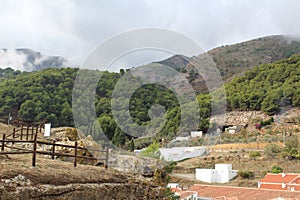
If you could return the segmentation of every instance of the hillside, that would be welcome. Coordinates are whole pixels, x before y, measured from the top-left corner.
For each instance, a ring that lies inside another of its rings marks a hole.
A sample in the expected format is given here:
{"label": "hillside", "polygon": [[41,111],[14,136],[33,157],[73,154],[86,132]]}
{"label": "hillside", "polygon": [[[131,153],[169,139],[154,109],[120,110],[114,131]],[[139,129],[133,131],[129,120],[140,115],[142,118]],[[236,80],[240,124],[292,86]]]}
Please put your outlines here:
{"label": "hillside", "polygon": [[[272,36],[243,43],[218,48],[210,51],[220,62],[219,68],[226,67],[224,62],[232,57],[248,59],[245,65],[231,67],[239,76],[231,79],[225,86],[226,90],[227,106],[229,110],[260,110],[270,115],[279,113],[281,107],[288,106],[298,107],[300,103],[299,95],[300,65],[300,56],[295,55],[287,59],[276,61],[276,59],[290,55],[299,50],[297,42],[289,42],[281,36]],[[6,69],[1,69],[0,97],[0,114],[2,122],[7,122],[7,118],[10,112],[14,120],[18,118],[31,121],[40,121],[46,118],[51,122],[53,127],[74,125],[72,110],[72,93],[74,81],[78,72],[78,68],[54,68],[31,72],[23,72]],[[132,94],[130,101],[130,114],[134,122],[142,126],[148,126],[151,118],[149,110],[152,106],[159,103],[166,109],[166,122],[157,135],[158,139],[163,138],[170,141],[177,133],[181,118],[179,103],[174,93],[166,87],[153,84],[145,84]],[[92,75],[102,74],[97,87],[95,101],[88,104],[95,103],[97,119],[108,139],[113,141],[118,146],[126,148],[132,137],[123,132],[117,124],[112,114],[111,98],[114,88],[124,73],[89,71]],[[206,85],[188,61],[199,61],[196,57],[188,58],[177,55],[159,63],[150,63],[151,69],[157,67],[168,65],[183,73],[194,87],[202,88]],[[205,131],[209,128],[210,104],[210,94],[198,94],[197,99],[199,103],[200,119],[198,129]],[[102,139],[94,123],[90,121],[86,114],[86,108],[82,107],[80,120],[86,124],[79,128],[86,134],[93,135],[97,141]],[[122,108],[118,113],[126,124],[132,124]],[[140,84],[141,80],[131,77],[129,81],[132,84]],[[182,131],[188,132],[197,128],[184,125]],[[133,86],[122,84],[124,88],[120,89],[120,94]],[[173,75],[167,71],[163,71],[172,81]],[[255,67],[251,66],[264,62],[273,62]],[[159,125],[163,122],[159,120],[155,122]],[[253,67],[250,71],[239,73]],[[141,74],[149,72],[141,70]],[[236,59],[234,63],[241,63]],[[84,98],[78,100],[84,102]],[[191,109],[186,113],[192,113]],[[186,88],[182,87],[183,93]],[[123,106],[124,101],[119,104]],[[143,143],[140,147],[146,146]],[[82,88],[84,92],[87,88]]]}
{"label": "hillside", "polygon": [[[300,44],[299,39],[287,36],[275,35],[256,39],[231,45],[222,46],[211,50],[207,52],[216,66],[219,70],[224,82],[227,82],[238,76],[242,75],[246,70],[252,69],[256,66],[263,64],[268,64],[291,56],[291,55],[300,53]],[[160,62],[159,63],[173,68],[178,71],[182,72],[191,83],[195,91],[198,93],[208,92],[205,83],[201,74],[197,74],[193,65],[201,66],[201,62],[205,62],[202,55],[197,55],[199,56],[189,58],[181,55],[176,55]]]}
{"label": "hillside", "polygon": [[280,112],[280,108],[289,105],[296,107],[300,105],[300,56],[292,56],[290,58],[269,64],[261,65],[247,72],[242,76],[235,78],[229,83],[225,85],[227,97],[228,107],[234,110],[261,110],[271,115]]}
{"label": "hillside", "polygon": [[52,160],[38,156],[36,167],[31,167],[31,155],[11,155],[7,157],[1,154],[0,159],[0,199],[19,199],[61,199],[101,199],[105,200],[118,199],[140,199],[146,197],[149,199],[164,199],[164,190],[159,186],[155,184],[155,180],[142,178],[129,174],[111,169],[107,170],[98,166],[78,165],[76,168],[70,163],[57,160]]}
{"label": "hillside", "polygon": [[[36,72],[27,73],[23,73],[4,80],[0,84],[0,94],[3,98],[0,99],[0,113],[3,122],[7,120],[8,113],[12,113],[14,119],[19,118],[32,121],[39,121],[46,118],[51,121],[53,126],[72,126],[73,122],[71,104],[72,91],[74,82],[78,69],[74,68],[64,68],[62,69],[49,69]],[[227,106],[230,110],[260,110],[272,115],[280,112],[280,108],[284,106],[291,106],[298,107],[300,104],[300,93],[299,89],[300,71],[300,56],[293,56],[289,58],[269,64],[260,65],[240,76],[235,78],[230,82],[225,85],[226,90]],[[150,119],[148,111],[156,102],[165,107],[167,113],[165,126],[159,132],[158,137],[162,138],[170,139],[175,136],[180,120],[180,108],[175,95],[168,89],[161,86],[150,84],[146,84],[135,91],[131,97],[130,104],[130,113],[134,121],[140,125],[144,126],[148,124]],[[131,137],[122,132],[113,118],[111,108],[111,95],[115,85],[122,76],[121,73],[104,72],[99,83],[97,88],[95,105],[98,121],[102,127],[107,137],[116,144],[121,146],[125,144],[126,140],[131,140]],[[199,129],[205,131],[209,126],[208,118],[210,115],[210,95],[200,93],[197,97],[200,108],[201,121],[199,123]],[[99,132],[93,127],[80,127],[85,133],[93,135],[96,139],[100,139]],[[89,121],[85,114],[85,110],[83,108],[81,120]],[[139,83],[139,80],[132,78],[131,83]],[[122,110],[117,113],[122,117],[125,113]],[[187,132],[195,127],[184,127]],[[123,116],[125,122],[130,119]],[[94,74],[101,72],[89,71]],[[8,70],[11,75],[15,73]]]}

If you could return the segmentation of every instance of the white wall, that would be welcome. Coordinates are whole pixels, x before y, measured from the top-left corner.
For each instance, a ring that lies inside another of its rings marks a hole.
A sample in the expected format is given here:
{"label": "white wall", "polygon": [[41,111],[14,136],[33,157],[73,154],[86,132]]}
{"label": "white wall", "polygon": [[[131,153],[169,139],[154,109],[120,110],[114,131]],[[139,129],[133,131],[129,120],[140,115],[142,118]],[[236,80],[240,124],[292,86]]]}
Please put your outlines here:
{"label": "white wall", "polygon": [[216,164],[215,167],[215,169],[196,169],[196,179],[199,180],[210,183],[215,182],[220,183],[224,183],[228,182],[237,175],[238,170],[232,170],[232,165],[230,164]]}
{"label": "white wall", "polygon": [[212,183],[213,176],[217,173],[213,171],[216,171],[212,169],[196,169],[196,179],[199,180],[203,181],[204,182]]}
{"label": "white wall", "polygon": [[176,137],[175,140],[180,141],[185,141],[190,139],[190,136],[185,136],[187,137],[178,136],[180,137]]}
{"label": "white wall", "polygon": [[203,136],[203,132],[201,131],[191,131],[191,138],[202,137]]}
{"label": "white wall", "polygon": [[177,183],[168,183],[167,186],[169,188],[178,188],[179,186],[179,184]]}
{"label": "white wall", "polygon": [[232,170],[232,164],[215,164],[215,169],[218,170]]}

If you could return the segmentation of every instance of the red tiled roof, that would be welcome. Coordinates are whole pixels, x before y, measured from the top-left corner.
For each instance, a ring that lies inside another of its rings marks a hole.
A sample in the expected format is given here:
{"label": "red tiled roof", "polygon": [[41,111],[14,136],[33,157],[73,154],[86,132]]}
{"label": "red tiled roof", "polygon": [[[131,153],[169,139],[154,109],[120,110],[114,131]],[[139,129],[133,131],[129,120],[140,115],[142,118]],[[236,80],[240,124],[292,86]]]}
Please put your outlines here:
{"label": "red tiled roof", "polygon": [[179,188],[171,188],[172,193],[173,192],[178,192],[182,190]]}
{"label": "red tiled roof", "polygon": [[260,189],[266,189],[281,190],[288,190],[288,188],[287,187],[283,188],[282,189],[282,184],[281,183],[279,184],[261,184]]}
{"label": "red tiled roof", "polygon": [[229,187],[220,186],[204,185],[196,184],[190,188],[189,189],[190,191],[194,191],[198,192],[198,196],[205,197],[215,198],[226,197],[227,199],[231,198],[232,199],[237,198],[243,200],[269,200],[280,197],[285,198],[290,198],[293,200],[300,200],[300,192],[295,192],[280,190],[271,190],[252,188]]}
{"label": "red tiled roof", "polygon": [[[296,191],[300,191],[300,174],[285,174],[284,176],[281,174],[267,174],[264,178],[260,180],[260,188],[264,189],[268,189],[287,190],[292,190],[292,188]],[[285,187],[282,187],[283,182],[285,185]]]}
{"label": "red tiled roof", "polygon": [[292,183],[299,184],[300,184],[300,174],[299,177],[297,177],[294,181],[293,179]]}
{"label": "red tiled roof", "polygon": [[195,191],[182,191],[178,192],[178,193],[180,197],[180,199],[183,199],[189,197],[194,194],[195,194]]}
{"label": "red tiled roof", "polygon": [[300,174],[285,174],[283,177],[283,174],[272,174],[268,173],[265,177],[260,180],[259,182],[263,182],[276,183],[288,183],[290,182],[298,176],[300,175]]}

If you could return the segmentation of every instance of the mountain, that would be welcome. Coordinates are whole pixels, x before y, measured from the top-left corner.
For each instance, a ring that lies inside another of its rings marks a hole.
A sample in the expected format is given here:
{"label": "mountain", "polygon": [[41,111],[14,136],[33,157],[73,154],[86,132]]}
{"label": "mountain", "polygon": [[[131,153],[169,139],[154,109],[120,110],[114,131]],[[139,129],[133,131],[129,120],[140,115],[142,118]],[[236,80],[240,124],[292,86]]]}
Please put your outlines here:
{"label": "mountain", "polygon": [[29,49],[1,49],[0,52],[0,68],[11,68],[17,70],[30,72],[31,71],[38,71],[43,69],[52,68],[74,67],[77,67],[62,57],[58,56],[53,56],[43,55],[42,53]]}
{"label": "mountain", "polygon": [[[291,55],[300,53],[300,39],[295,37],[279,35],[274,36],[268,36],[236,44],[223,46],[213,49],[204,54],[188,58],[188,57],[181,55],[176,55],[169,58],[158,63],[174,68],[176,70],[185,74],[184,76],[188,79],[196,93],[203,93],[207,92],[206,84],[202,76],[196,71],[195,65],[201,66],[202,62],[205,63],[208,55],[217,67],[224,82],[228,82],[235,77],[242,75],[246,71],[262,64],[268,64],[282,59],[289,58]],[[204,74],[209,78],[211,75],[208,69]]]}

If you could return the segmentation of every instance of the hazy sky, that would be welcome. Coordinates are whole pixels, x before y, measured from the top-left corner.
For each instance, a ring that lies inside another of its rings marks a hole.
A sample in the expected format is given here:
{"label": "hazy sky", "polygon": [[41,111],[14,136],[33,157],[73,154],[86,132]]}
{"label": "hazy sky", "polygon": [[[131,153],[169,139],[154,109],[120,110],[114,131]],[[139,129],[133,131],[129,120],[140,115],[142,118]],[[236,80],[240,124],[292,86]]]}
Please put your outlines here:
{"label": "hazy sky", "polygon": [[112,36],[122,32],[134,29],[148,27],[164,28],[177,31],[193,39],[206,50],[225,44],[229,44],[267,35],[280,34],[300,35],[300,0],[294,0],[180,0],[110,0],[51,0],[47,1],[41,0],[2,0],[0,4],[0,48],[30,48],[51,55],[60,55],[72,62],[79,65],[97,45]]}

